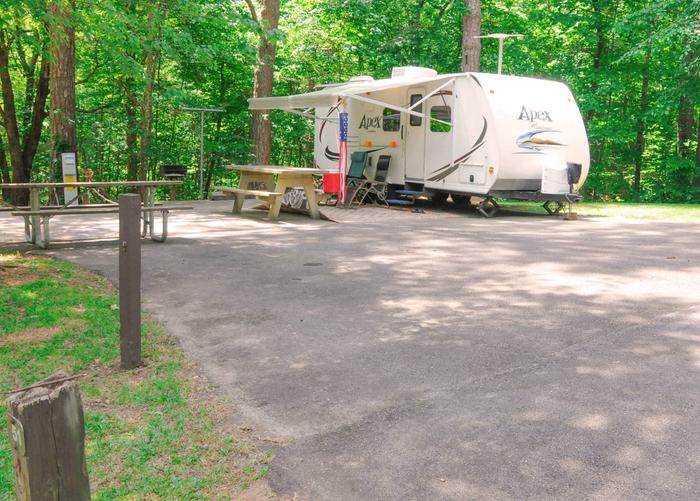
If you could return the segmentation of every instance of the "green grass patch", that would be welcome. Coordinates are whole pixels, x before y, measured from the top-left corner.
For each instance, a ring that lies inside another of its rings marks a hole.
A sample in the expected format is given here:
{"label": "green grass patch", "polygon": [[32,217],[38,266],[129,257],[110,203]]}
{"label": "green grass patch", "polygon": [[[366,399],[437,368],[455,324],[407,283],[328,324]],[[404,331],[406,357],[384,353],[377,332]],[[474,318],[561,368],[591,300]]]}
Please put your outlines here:
{"label": "green grass patch", "polygon": [[[181,350],[156,322],[146,319],[143,324],[143,349],[145,365],[133,371],[119,369],[119,328],[118,295],[108,281],[71,264],[52,260],[0,254],[0,390],[7,390],[32,384],[58,371],[85,375],[79,380],[85,412],[87,462],[94,499],[235,499],[254,482],[267,474],[270,456],[258,451],[242,432],[233,429],[228,420],[228,406],[212,393],[206,382],[186,360]],[[12,457],[6,433],[0,433],[0,499],[14,499]]]}
{"label": "green grass patch", "polygon": [[[607,203],[583,202],[575,205],[574,209],[579,216],[651,220],[660,220],[682,222],[700,222],[700,204],[652,204],[630,203]],[[509,210],[546,214],[541,203],[535,202],[509,201],[499,202],[503,208]]]}

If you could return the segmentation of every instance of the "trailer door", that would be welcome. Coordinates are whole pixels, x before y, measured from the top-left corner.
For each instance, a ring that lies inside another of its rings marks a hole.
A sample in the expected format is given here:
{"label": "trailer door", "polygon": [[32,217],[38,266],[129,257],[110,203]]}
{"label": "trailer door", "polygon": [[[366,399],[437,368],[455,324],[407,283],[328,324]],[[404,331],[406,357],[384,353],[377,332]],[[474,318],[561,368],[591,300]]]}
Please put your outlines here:
{"label": "trailer door", "polygon": [[[405,176],[407,180],[411,180],[423,182],[424,178],[425,131],[426,121],[422,117],[406,114],[407,119],[403,129],[405,149]],[[420,101],[425,94],[425,88],[410,88],[408,91],[408,97],[409,107]],[[424,102],[413,109],[419,113],[423,113]]]}
{"label": "trailer door", "polygon": [[452,91],[442,91],[431,97],[424,103],[427,116],[431,117],[430,123],[426,124],[425,181],[447,183],[446,178],[451,172],[453,136],[453,100]]}

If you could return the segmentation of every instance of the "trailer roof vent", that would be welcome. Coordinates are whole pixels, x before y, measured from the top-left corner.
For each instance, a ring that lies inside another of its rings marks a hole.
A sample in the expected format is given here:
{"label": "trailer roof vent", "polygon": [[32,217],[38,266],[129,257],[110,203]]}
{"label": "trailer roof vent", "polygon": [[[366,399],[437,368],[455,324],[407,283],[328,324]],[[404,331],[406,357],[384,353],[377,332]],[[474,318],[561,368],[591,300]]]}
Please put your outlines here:
{"label": "trailer roof vent", "polygon": [[350,82],[369,82],[374,81],[374,77],[365,75],[361,75],[359,76],[355,76],[350,79]]}
{"label": "trailer roof vent", "polygon": [[393,68],[391,78],[409,78],[407,79],[419,78],[432,77],[437,76],[437,71],[430,68],[410,66],[404,67],[397,67]]}

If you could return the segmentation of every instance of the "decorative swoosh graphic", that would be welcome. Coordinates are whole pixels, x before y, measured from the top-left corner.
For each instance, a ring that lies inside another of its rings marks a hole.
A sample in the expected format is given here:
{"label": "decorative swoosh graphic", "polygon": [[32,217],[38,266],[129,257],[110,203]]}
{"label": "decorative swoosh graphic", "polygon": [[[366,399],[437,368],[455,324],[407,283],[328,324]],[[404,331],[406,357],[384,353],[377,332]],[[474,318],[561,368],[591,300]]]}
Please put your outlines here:
{"label": "decorative swoosh graphic", "polygon": [[324,153],[325,157],[330,160],[332,161],[336,161],[339,159],[339,155],[340,156],[338,152],[334,152],[330,150],[329,146],[326,146]]}
{"label": "decorative swoosh graphic", "polygon": [[438,181],[443,179],[458,169],[460,163],[466,160],[485,143],[484,139],[487,131],[488,125],[486,118],[482,116],[483,122],[483,128],[478,138],[469,150],[465,154],[458,158],[452,163],[443,166],[432,172],[433,176],[427,179],[429,181]]}
{"label": "decorative swoosh graphic", "polygon": [[516,139],[516,145],[520,148],[538,151],[551,146],[555,147],[560,146],[565,146],[565,145],[551,139],[547,138],[536,137],[537,135],[548,132],[553,133],[557,133],[561,131],[549,129],[537,129],[520,134]]}
{"label": "decorative swoosh graphic", "polygon": [[[335,152],[329,149],[329,146],[326,146],[324,153],[325,157],[329,160],[334,161],[338,161],[339,157],[339,152]],[[328,121],[324,120],[320,128],[319,133],[319,140],[323,145],[322,136],[325,128]],[[326,118],[330,117],[332,113],[333,113],[339,109],[340,103],[330,109],[326,116]]]}

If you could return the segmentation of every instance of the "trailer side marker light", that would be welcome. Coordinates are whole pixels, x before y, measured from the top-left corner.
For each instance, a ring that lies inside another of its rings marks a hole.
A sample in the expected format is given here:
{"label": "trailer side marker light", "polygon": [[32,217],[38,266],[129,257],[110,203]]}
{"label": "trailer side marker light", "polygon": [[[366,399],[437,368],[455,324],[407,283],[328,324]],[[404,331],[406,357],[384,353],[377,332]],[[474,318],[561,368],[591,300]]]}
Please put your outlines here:
{"label": "trailer side marker light", "polygon": [[489,174],[493,174],[495,170],[494,167],[489,167],[488,170]]}
{"label": "trailer side marker light", "polygon": [[391,140],[388,144],[389,147],[392,148],[396,148],[397,146],[397,141],[395,140]]}
{"label": "trailer side marker light", "polygon": [[365,146],[369,147],[373,146],[373,142],[371,140],[367,140],[365,143]]}

